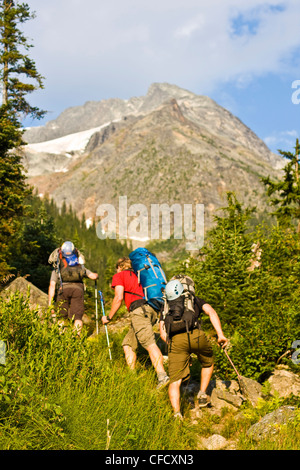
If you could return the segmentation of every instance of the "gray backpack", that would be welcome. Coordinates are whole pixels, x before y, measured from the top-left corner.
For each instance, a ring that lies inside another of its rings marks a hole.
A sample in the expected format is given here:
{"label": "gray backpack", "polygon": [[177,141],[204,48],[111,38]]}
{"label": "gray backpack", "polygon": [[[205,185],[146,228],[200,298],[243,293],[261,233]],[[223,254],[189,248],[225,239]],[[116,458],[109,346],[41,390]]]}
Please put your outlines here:
{"label": "gray backpack", "polygon": [[198,316],[195,311],[195,288],[194,281],[189,276],[183,275],[176,275],[178,276],[173,276],[171,280],[176,279],[183,285],[184,289],[180,297],[173,300],[167,300],[165,295],[164,300],[163,318],[167,334],[167,339],[177,333],[188,332],[192,331],[195,327],[200,327]]}

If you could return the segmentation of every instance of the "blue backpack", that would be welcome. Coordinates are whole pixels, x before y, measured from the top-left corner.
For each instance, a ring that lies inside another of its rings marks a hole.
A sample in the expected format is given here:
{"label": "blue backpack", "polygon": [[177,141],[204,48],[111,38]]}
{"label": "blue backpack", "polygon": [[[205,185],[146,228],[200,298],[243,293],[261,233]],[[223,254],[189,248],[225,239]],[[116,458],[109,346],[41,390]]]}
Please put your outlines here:
{"label": "blue backpack", "polygon": [[155,255],[145,248],[138,248],[130,253],[129,257],[131,261],[133,270],[137,274],[139,283],[142,285],[144,291],[145,299],[154,309],[159,310],[164,303],[163,295],[163,291],[167,282],[166,277],[162,268],[158,260]]}

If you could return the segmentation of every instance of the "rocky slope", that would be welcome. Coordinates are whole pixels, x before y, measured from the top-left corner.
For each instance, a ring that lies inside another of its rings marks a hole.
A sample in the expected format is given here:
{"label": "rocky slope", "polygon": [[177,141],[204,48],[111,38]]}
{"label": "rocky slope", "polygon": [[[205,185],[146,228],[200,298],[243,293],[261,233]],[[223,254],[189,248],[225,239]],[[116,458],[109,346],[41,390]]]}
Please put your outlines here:
{"label": "rocky slope", "polygon": [[30,143],[25,150],[24,162],[28,170],[28,181],[38,188],[39,193],[49,193],[59,205],[64,201],[73,206],[79,215],[84,211],[87,217],[95,218],[97,208],[100,204],[109,203],[118,209],[119,196],[127,196],[128,204],[143,203],[150,209],[151,204],[159,203],[204,204],[206,229],[212,224],[212,216],[218,208],[224,205],[226,191],[234,190],[241,201],[251,205],[257,205],[259,211],[264,212],[266,205],[265,191],[259,178],[268,175],[277,176],[282,163],[281,158],[273,154],[257,136],[236,117],[209,98],[196,95],[173,85],[163,84],[153,84],[145,97],[133,98],[127,101],[116,99],[87,103],[83,106],[67,109],[55,120],[42,127],[28,130],[24,138]]}

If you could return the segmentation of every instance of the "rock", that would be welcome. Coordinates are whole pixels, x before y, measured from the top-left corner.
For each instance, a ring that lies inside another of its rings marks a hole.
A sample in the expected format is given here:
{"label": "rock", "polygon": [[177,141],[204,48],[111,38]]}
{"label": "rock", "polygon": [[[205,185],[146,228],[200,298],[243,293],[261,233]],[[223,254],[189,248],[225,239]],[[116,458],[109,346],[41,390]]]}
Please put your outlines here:
{"label": "rock", "polygon": [[[109,325],[109,332],[113,333],[117,333],[122,332],[125,328],[129,328],[131,323],[130,319],[130,315],[126,312],[122,317],[112,321]],[[105,332],[105,327],[103,326],[101,321],[99,321],[99,331],[103,333]]]}
{"label": "rock", "polygon": [[29,306],[32,308],[38,308],[39,312],[43,312],[41,311],[48,306],[48,295],[42,291],[22,277],[18,277],[13,281],[6,287],[5,287],[1,293],[2,297],[7,300],[15,293],[20,292],[23,296],[25,300],[29,289],[30,294],[29,297]]}
{"label": "rock", "polygon": [[294,419],[296,415],[295,412],[295,408],[291,406],[283,406],[278,409],[266,415],[257,423],[250,427],[247,432],[247,436],[253,439],[258,441],[267,436],[273,435],[277,433],[280,425],[286,424]]}
{"label": "rock", "polygon": [[242,377],[242,381],[246,390],[245,389],[244,397],[253,405],[251,406],[256,406],[259,398],[262,398],[262,385],[260,384],[256,381],[252,379],[246,377]]}
{"label": "rock", "polygon": [[240,407],[244,400],[242,396],[239,392],[239,384],[235,381],[222,381],[218,379],[210,382],[207,392],[211,397],[211,405],[215,411],[218,411],[225,407],[235,410]]}
{"label": "rock", "polygon": [[288,370],[280,368],[281,369],[275,369],[273,374],[267,381],[270,385],[270,394],[273,395],[277,394],[281,397],[287,397],[291,394],[296,396],[300,396],[300,377]]}
{"label": "rock", "polygon": [[218,434],[213,434],[213,435],[207,438],[205,438],[201,439],[201,443],[205,449],[209,450],[219,450],[223,449],[227,447],[228,443],[227,439],[222,436]]}
{"label": "rock", "polygon": [[[210,406],[213,412],[218,412],[225,407],[229,409],[236,410],[240,407],[245,400],[249,400],[252,406],[256,406],[258,400],[262,395],[262,386],[257,382],[255,380],[243,377],[243,381],[247,390],[247,396],[244,396],[241,392],[239,383],[235,380],[228,381],[219,379],[211,380],[206,393],[211,396],[211,401]],[[200,386],[199,382],[191,381],[188,384],[184,385],[183,390],[187,395],[188,401],[193,402],[192,397],[198,393]]]}
{"label": "rock", "polygon": [[[27,296],[28,291],[29,289],[29,305],[32,309],[36,308],[41,316],[43,314],[44,310],[48,308],[48,295],[28,281],[23,277],[18,277],[13,281],[6,287],[5,287],[1,293],[1,296],[8,301],[10,297],[18,292],[23,295],[24,300]],[[82,320],[84,324],[88,325],[91,323],[91,319],[84,313]]]}

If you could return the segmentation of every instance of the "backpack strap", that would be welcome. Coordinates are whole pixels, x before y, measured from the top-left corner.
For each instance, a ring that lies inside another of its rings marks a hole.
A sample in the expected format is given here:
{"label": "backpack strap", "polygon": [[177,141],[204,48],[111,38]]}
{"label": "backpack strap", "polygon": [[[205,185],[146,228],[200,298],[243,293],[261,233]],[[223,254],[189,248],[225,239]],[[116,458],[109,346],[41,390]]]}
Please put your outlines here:
{"label": "backpack strap", "polygon": [[58,249],[57,262],[57,267],[60,284],[60,288],[62,292],[63,289],[63,285],[61,273],[60,268],[61,251],[59,250]]}
{"label": "backpack strap", "polygon": [[68,266],[68,264],[66,260],[63,256],[61,251],[60,249],[58,253],[59,255],[59,260],[62,261],[62,262],[65,268],[66,267]]}
{"label": "backpack strap", "polygon": [[141,295],[133,292],[128,291],[124,291],[124,293],[125,293],[137,296],[141,298],[143,298],[145,297]]}

